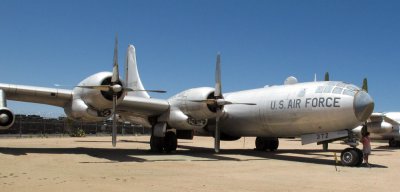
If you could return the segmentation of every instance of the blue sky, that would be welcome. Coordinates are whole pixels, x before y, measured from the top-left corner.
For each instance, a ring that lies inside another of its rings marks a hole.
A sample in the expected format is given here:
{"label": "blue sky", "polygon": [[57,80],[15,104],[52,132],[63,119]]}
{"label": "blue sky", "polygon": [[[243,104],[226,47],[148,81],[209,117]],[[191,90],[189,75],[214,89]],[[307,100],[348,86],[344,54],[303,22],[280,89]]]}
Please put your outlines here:
{"label": "blue sky", "polygon": [[[111,71],[114,37],[118,32],[120,53],[118,58],[123,61],[128,44],[135,44],[141,78],[146,88],[167,90],[168,94],[151,94],[157,98],[167,98],[185,89],[202,86],[213,86],[216,53],[221,51],[223,91],[227,92],[261,87],[265,85],[281,84],[287,76],[294,75],[301,81],[312,81],[316,72],[318,79],[322,80],[324,73],[329,70],[331,78],[360,85],[364,77],[368,77],[370,93],[375,101],[375,111],[400,111],[399,93],[400,45],[400,1],[340,0],[336,1],[318,0],[301,1],[295,0],[270,1],[252,0],[164,0],[120,1],[82,0],[54,1],[37,0],[33,1],[9,0],[1,0],[0,5],[0,82],[51,87],[55,84],[75,85],[88,76],[99,71]],[[51,114],[62,114],[64,110],[54,107],[14,102],[7,103],[16,113]]]}

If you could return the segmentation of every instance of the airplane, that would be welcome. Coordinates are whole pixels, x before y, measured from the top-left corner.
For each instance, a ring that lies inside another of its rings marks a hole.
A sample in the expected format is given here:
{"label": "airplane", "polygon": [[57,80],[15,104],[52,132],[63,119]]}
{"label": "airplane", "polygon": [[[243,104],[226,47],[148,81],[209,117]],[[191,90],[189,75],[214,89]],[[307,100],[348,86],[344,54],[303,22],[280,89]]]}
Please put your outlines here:
{"label": "airplane", "polygon": [[400,112],[387,112],[385,113],[372,113],[367,122],[364,126],[359,126],[351,130],[359,137],[361,137],[362,133],[367,131],[370,132],[370,138],[376,140],[388,140],[389,147],[400,147]]}
{"label": "airplane", "polygon": [[205,136],[214,137],[214,149],[216,153],[220,152],[220,141],[230,141],[239,139],[243,137],[256,137],[254,149],[262,151],[276,151],[279,145],[279,138],[301,136],[303,144],[332,141],[345,139],[350,147],[343,150],[341,154],[341,161],[344,166],[360,166],[362,161],[362,151],[353,146],[356,139],[351,133],[351,129],[365,122],[372,113],[374,106],[374,102],[371,96],[366,92],[354,85],[338,81],[323,81],[299,83],[295,77],[288,77],[282,85],[267,86],[259,88],[228,93],[222,93],[221,70],[221,64],[220,53],[216,56],[215,87],[205,87],[191,88],[183,91],[168,99],[156,99],[149,96],[148,92],[163,92],[159,90],[146,90],[141,81],[137,67],[135,49],[133,45],[128,46],[125,64],[125,80],[121,79],[119,75],[117,55],[118,55],[118,41],[116,37],[114,51],[113,72],[100,72],[92,75],[83,80],[71,90],[64,89],[8,84],[0,83],[0,129],[7,129],[12,125],[15,119],[13,112],[7,106],[6,100],[11,100],[44,104],[62,107],[69,119],[81,121],[101,121],[112,118],[113,122],[112,135],[112,145],[116,147],[116,123],[118,119],[142,125],[151,129],[150,150],[158,152],[170,152],[176,150],[178,139],[191,139],[195,136]]}

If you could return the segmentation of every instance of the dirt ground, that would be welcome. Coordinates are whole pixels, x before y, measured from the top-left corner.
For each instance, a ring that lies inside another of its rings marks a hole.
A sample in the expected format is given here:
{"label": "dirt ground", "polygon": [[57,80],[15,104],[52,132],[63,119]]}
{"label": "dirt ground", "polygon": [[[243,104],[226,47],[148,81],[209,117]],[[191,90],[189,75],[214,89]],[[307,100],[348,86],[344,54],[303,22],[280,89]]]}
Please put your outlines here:
{"label": "dirt ground", "polygon": [[183,191],[335,191],[397,191],[399,187],[400,149],[388,148],[386,143],[372,142],[373,151],[370,160],[373,164],[372,168],[362,167],[356,168],[335,166],[334,151],[339,158],[341,150],[347,147],[338,142],[329,145],[330,152],[323,152],[320,146],[313,144],[302,146],[298,139],[280,139],[280,145],[277,152],[262,152],[254,151],[254,138],[243,138],[237,141],[222,141],[221,146],[222,150],[220,154],[214,154],[213,149],[213,138],[197,137],[193,140],[179,140],[178,150],[171,154],[154,154],[149,151],[149,136],[120,136],[116,148],[111,148],[111,137],[92,137],[81,138],[0,138],[0,191],[147,191],[169,191],[174,192]]}

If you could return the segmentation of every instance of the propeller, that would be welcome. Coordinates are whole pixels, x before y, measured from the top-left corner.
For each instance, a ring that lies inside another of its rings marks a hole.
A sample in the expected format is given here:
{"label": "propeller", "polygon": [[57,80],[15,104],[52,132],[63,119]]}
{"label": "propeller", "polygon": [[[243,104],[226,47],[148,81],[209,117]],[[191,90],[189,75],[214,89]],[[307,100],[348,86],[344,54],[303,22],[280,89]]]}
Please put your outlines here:
{"label": "propeller", "polygon": [[362,90],[365,90],[363,91],[368,92],[368,83],[367,78],[365,78],[363,79]]}
{"label": "propeller", "polygon": [[192,102],[206,103],[208,105],[215,109],[216,109],[216,121],[214,137],[215,138],[214,143],[214,149],[217,154],[220,150],[220,129],[219,125],[220,119],[223,113],[223,107],[226,105],[238,104],[245,105],[257,105],[254,103],[247,103],[233,102],[225,100],[222,93],[221,72],[221,62],[220,55],[218,52],[216,60],[215,81],[215,83],[214,98],[212,98],[204,100],[189,100]]}
{"label": "propeller", "polygon": [[329,73],[327,72],[326,71],[324,81],[329,81],[330,77],[329,79]]}
{"label": "propeller", "polygon": [[111,82],[109,85],[94,85],[96,86],[88,85],[79,85],[75,87],[77,87],[91,89],[95,89],[95,90],[111,92],[112,94],[112,146],[114,147],[116,146],[117,128],[117,115],[116,110],[118,98],[121,92],[140,91],[153,92],[160,93],[164,93],[167,91],[157,90],[138,90],[126,87],[124,87],[121,83],[120,77],[119,75],[118,54],[118,39],[117,34],[115,38],[115,43],[113,61],[113,69],[112,73]]}

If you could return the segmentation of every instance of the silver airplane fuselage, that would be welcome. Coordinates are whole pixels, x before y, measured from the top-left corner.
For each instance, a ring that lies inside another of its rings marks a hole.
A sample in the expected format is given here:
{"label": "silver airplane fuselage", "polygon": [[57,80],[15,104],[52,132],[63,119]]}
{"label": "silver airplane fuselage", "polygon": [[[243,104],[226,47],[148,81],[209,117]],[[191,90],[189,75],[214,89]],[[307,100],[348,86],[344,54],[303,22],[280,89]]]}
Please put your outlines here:
{"label": "silver airplane fuselage", "polygon": [[[257,89],[235,92],[224,94],[224,99],[235,102],[253,103],[257,105],[226,105],[223,109],[223,114],[220,120],[221,132],[237,137],[246,136],[285,137],[290,137],[299,136],[304,134],[328,132],[353,128],[366,120],[372,111],[374,103],[371,97],[364,91],[353,85],[340,82],[330,81],[300,83],[289,85],[285,85],[273,86]],[[179,109],[179,104],[174,103],[187,99],[185,94],[182,93],[170,99],[171,106],[177,105]],[[206,126],[207,130],[213,129],[213,122]],[[184,104],[189,105],[190,101]],[[203,132],[198,129],[197,132]]]}

